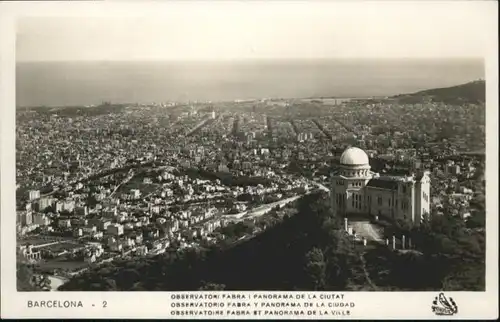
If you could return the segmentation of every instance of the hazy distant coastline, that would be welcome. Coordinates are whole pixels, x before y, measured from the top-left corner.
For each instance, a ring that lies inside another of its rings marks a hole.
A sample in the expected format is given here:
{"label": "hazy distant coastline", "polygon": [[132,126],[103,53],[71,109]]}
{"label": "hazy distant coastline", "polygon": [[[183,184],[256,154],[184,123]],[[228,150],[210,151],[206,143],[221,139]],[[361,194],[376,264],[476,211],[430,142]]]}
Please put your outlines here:
{"label": "hazy distant coastline", "polygon": [[484,79],[484,62],[479,59],[347,59],[319,59],[315,60],[269,60],[208,62],[185,61],[117,62],[95,61],[63,62],[18,62],[16,68],[16,106],[40,106],[89,105],[109,101],[116,103],[136,102],[140,103],[174,101],[207,100],[215,101],[239,99],[337,97],[353,97],[386,96],[438,87],[452,86],[478,79]]}

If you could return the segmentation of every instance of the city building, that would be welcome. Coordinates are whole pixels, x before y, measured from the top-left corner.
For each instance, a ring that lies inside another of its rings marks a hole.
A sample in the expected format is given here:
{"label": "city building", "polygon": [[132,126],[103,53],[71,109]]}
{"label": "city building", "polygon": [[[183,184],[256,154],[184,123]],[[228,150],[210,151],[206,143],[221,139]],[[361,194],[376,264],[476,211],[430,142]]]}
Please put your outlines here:
{"label": "city building", "polygon": [[363,215],[376,218],[380,216],[395,219],[402,219],[417,224],[421,222],[423,216],[430,213],[430,180],[428,171],[408,176],[382,176],[370,170],[369,157],[362,149],[351,147],[345,150],[341,156],[339,170],[331,174],[331,204],[335,214],[345,217]]}
{"label": "city building", "polygon": [[32,190],[30,191],[29,192],[29,198],[30,202],[32,200],[39,199],[40,197],[40,191],[38,190]]}
{"label": "city building", "polygon": [[448,175],[456,175],[460,174],[460,170],[461,170],[459,165],[454,163],[453,161],[452,161],[448,163],[445,168],[445,173]]}
{"label": "city building", "polygon": [[21,225],[22,226],[28,226],[32,224],[33,222],[33,217],[31,212],[23,211],[21,212],[17,212],[17,220]]}
{"label": "city building", "polygon": [[24,258],[28,260],[33,261],[40,260],[41,258],[41,252],[34,249],[33,245],[22,245],[18,247],[18,253]]}
{"label": "city building", "polygon": [[124,231],[124,229],[123,225],[119,224],[111,224],[107,226],[107,232],[112,235],[117,236],[123,235]]}
{"label": "city building", "polygon": [[63,220],[59,220],[58,225],[61,228],[70,228],[71,226],[71,220],[69,219],[61,219]]}
{"label": "city building", "polygon": [[40,226],[46,226],[50,224],[50,219],[44,214],[38,213],[34,215],[33,216],[33,223]]}
{"label": "city building", "polygon": [[43,197],[44,198],[40,198],[39,203],[39,210],[42,211],[51,206],[53,201],[53,198]]}
{"label": "city building", "polygon": [[82,228],[77,228],[79,229],[75,229],[73,232],[73,236],[76,237],[81,237],[83,236],[83,232]]}
{"label": "city building", "polygon": [[75,210],[76,215],[83,216],[87,216],[88,214],[88,207],[86,206],[78,206],[80,207],[76,207]]}

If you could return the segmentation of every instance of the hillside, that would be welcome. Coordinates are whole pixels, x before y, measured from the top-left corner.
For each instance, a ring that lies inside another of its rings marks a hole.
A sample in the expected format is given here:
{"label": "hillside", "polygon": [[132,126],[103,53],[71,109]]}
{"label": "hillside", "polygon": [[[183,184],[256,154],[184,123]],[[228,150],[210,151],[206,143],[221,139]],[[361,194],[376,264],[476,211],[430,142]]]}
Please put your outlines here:
{"label": "hillside", "polygon": [[485,254],[484,233],[468,230],[462,220],[449,216],[437,216],[421,227],[412,229],[399,224],[386,226],[385,235],[390,236],[404,234],[412,239],[422,255],[418,256],[413,253],[394,252],[384,245],[365,248],[353,244],[339,229],[341,225],[340,218],[331,215],[328,205],[328,194],[316,194],[303,197],[297,204],[297,213],[284,219],[256,237],[234,247],[186,250],[179,252],[174,251],[153,257],[122,259],[100,266],[74,278],[58,289],[62,291],[162,291],[209,290],[341,290],[345,291],[402,290],[424,291],[444,289],[482,291],[485,284]]}
{"label": "hillside", "polygon": [[249,241],[227,249],[220,248],[191,250],[180,252],[169,252],[155,257],[117,261],[101,267],[74,278],[59,289],[65,291],[126,290],[169,291],[209,289],[242,290],[311,290],[315,289],[336,290],[349,289],[349,284],[364,288],[366,283],[361,272],[359,260],[351,242],[336,231],[340,223],[330,218],[327,207],[328,200],[327,195],[316,194],[305,197],[298,202],[298,214],[289,217]]}
{"label": "hillside", "polygon": [[479,80],[464,84],[450,87],[425,90],[414,93],[398,95],[391,97],[401,103],[416,103],[429,102],[444,103],[453,105],[470,104],[485,104],[485,80]]}

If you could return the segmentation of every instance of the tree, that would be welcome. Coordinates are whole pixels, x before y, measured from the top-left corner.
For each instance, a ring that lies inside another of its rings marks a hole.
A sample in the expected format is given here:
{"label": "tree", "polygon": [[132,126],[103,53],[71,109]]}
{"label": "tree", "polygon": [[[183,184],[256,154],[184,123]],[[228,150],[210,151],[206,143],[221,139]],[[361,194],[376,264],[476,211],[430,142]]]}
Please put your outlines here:
{"label": "tree", "polygon": [[[137,283],[140,279],[140,274],[134,269],[126,269],[119,271],[115,278],[116,286],[114,287],[117,287],[122,290],[128,290],[133,287],[135,283]],[[112,286],[114,285],[109,285]]]}
{"label": "tree", "polygon": [[332,237],[331,244],[327,246],[327,260],[329,272],[328,283],[328,287],[337,290],[345,290],[349,279],[353,277],[354,267],[360,266],[359,255],[354,247],[353,241],[341,230],[338,230],[330,234]]}
{"label": "tree", "polygon": [[209,290],[216,291],[220,291],[224,290],[226,286],[225,284],[221,284],[209,282],[202,281],[202,286],[197,290],[204,291]]}
{"label": "tree", "polygon": [[86,201],[86,205],[87,204],[89,208],[95,208],[95,207],[98,203],[97,199],[96,198],[93,194],[94,193],[90,193]]}
{"label": "tree", "polygon": [[305,270],[311,286],[315,290],[324,290],[326,283],[326,264],[322,250],[315,247],[306,254],[306,261]]}
{"label": "tree", "polygon": [[39,275],[35,275],[33,280],[35,285],[35,287],[37,290],[46,291],[50,291],[51,289],[51,281],[46,274],[41,274]]}
{"label": "tree", "polygon": [[132,287],[131,289],[130,287],[130,291],[147,291],[147,288],[143,287],[145,286],[140,282],[135,283]]}
{"label": "tree", "polygon": [[445,213],[444,215],[433,216],[426,222],[412,230],[412,239],[419,250],[423,252],[426,266],[433,266],[433,269],[429,269],[426,277],[421,279],[431,286],[453,290],[479,290],[484,289],[485,259],[484,233],[480,231],[468,231],[466,225],[462,219]]}
{"label": "tree", "polygon": [[395,224],[398,235],[403,234],[407,236],[408,236],[411,230],[411,225],[408,221],[400,219],[398,219]]}
{"label": "tree", "polygon": [[234,206],[234,200],[232,199],[226,199],[224,203],[224,206],[227,208],[232,209]]}
{"label": "tree", "polygon": [[176,205],[175,205],[171,207],[170,210],[171,212],[175,214],[176,213],[180,212],[181,210],[180,206]]}
{"label": "tree", "polygon": [[63,217],[69,217],[71,216],[71,212],[70,212],[67,210],[63,210],[60,212],[60,216]]}
{"label": "tree", "polygon": [[17,287],[19,291],[50,291],[51,287],[51,282],[47,274],[35,274],[30,266],[24,263],[19,263],[17,269]]}
{"label": "tree", "polygon": [[17,271],[17,287],[18,291],[36,291],[35,287],[32,283],[33,276],[33,272],[30,267],[26,264],[18,264]]}
{"label": "tree", "polygon": [[467,219],[466,224],[467,227],[470,228],[484,228],[486,223],[485,213],[484,211],[480,211],[476,213],[475,213]]}
{"label": "tree", "polygon": [[249,202],[253,200],[253,196],[252,195],[248,193],[246,193],[238,195],[237,200],[239,201],[246,202],[244,201]]}
{"label": "tree", "polygon": [[56,211],[54,206],[50,205],[46,207],[41,211],[46,214],[52,213],[55,213]]}

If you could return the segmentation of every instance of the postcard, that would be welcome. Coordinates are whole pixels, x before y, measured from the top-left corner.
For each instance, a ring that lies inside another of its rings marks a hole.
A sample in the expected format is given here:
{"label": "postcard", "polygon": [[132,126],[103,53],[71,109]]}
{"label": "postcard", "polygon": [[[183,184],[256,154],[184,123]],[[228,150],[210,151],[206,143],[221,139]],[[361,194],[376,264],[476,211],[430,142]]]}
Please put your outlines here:
{"label": "postcard", "polygon": [[498,36],[497,3],[493,1],[202,1],[127,1],[0,2],[1,198],[1,318],[295,319],[498,319]]}

